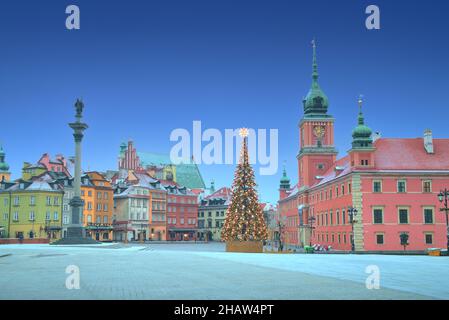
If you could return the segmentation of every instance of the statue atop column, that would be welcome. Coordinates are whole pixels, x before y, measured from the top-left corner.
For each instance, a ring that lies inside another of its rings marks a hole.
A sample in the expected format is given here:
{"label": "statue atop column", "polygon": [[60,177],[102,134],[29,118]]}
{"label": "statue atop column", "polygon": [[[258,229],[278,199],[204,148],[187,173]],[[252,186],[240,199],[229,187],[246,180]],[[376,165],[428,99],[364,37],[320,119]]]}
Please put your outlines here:
{"label": "statue atop column", "polygon": [[84,102],[83,104],[82,100],[78,99],[77,100],[75,104],[76,112],[76,117],[77,119],[81,119],[82,118],[82,114],[84,107]]}
{"label": "statue atop column", "polygon": [[82,140],[84,136],[84,132],[88,127],[87,123],[81,123],[83,108],[84,110],[84,103],[78,98],[75,103],[76,115],[76,122],[69,123],[70,129],[72,127],[75,144],[75,167],[73,183],[74,195],[70,202],[70,204],[72,211],[70,224],[67,229],[67,236],[53,243],[54,244],[62,245],[67,244],[95,244],[97,242],[91,238],[86,236],[82,221],[84,202],[81,196],[81,178],[82,172],[81,159],[82,151],[81,153]]}

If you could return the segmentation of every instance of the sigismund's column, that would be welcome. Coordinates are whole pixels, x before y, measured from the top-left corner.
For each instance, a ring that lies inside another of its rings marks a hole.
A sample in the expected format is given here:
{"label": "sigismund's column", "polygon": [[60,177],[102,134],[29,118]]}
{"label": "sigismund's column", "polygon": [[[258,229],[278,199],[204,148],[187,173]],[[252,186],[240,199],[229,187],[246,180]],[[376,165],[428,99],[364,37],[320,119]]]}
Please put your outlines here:
{"label": "sigismund's column", "polygon": [[81,148],[81,144],[84,134],[83,132],[88,128],[87,124],[82,122],[82,114],[84,107],[83,102],[78,98],[75,104],[76,114],[76,122],[70,123],[68,124],[74,131],[73,135],[75,143],[75,168],[73,185],[74,189],[74,197],[71,199],[70,204],[72,211],[71,218],[71,222],[67,230],[66,237],[55,242],[52,244],[93,244],[98,243],[90,237],[86,237],[84,228],[82,224],[81,216],[83,211],[84,203],[83,199],[81,197],[81,176],[82,172],[81,165],[81,156],[82,152]]}

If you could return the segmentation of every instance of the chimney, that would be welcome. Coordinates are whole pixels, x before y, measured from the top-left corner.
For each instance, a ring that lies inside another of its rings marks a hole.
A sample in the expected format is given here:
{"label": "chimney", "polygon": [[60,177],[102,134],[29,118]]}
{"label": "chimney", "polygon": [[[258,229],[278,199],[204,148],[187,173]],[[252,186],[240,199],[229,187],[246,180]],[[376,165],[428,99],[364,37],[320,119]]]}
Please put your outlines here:
{"label": "chimney", "polygon": [[434,153],[433,142],[432,132],[430,129],[426,129],[424,132],[424,140],[423,138],[424,143],[424,147],[426,151],[428,154],[432,154]]}
{"label": "chimney", "polygon": [[375,132],[372,137],[373,143],[379,139],[381,138],[381,133],[379,132]]}

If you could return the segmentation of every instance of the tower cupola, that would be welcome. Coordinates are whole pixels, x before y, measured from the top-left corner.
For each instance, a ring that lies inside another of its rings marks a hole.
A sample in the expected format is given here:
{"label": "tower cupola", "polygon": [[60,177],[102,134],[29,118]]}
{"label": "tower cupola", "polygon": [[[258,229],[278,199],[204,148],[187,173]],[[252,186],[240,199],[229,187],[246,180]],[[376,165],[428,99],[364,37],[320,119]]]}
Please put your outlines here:
{"label": "tower cupola", "polygon": [[290,188],[290,180],[287,175],[286,170],[284,165],[283,172],[283,174],[281,179],[280,180],[280,189],[283,190],[289,190]]}
{"label": "tower cupola", "polygon": [[6,155],[4,151],[2,146],[0,144],[0,171],[6,172],[8,171],[10,167],[9,166],[5,161],[5,155]]}
{"label": "tower cupola", "polygon": [[352,133],[353,140],[352,143],[352,149],[368,148],[372,148],[372,142],[373,144],[372,135],[372,131],[369,127],[365,125],[364,121],[364,117],[362,111],[362,107],[363,101],[362,97],[359,97],[358,102],[359,105],[358,124]]}

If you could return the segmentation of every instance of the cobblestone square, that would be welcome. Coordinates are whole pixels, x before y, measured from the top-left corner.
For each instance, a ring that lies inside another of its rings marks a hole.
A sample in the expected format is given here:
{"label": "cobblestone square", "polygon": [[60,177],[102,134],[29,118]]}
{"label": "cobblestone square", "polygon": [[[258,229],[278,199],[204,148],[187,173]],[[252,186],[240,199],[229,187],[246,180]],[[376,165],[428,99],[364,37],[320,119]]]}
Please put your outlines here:
{"label": "cobblestone square", "polygon": [[[445,257],[414,256],[318,254],[245,254],[224,252],[224,243],[195,244],[191,243],[169,244],[148,244],[142,245],[106,244],[94,246],[4,245],[0,247],[0,299],[188,299],[397,299],[449,299],[449,281],[446,276],[449,269],[449,259]],[[66,273],[66,268],[71,265],[79,267],[80,289],[66,289],[66,279],[71,275]],[[365,282],[369,275],[366,271],[366,266],[377,266],[379,270],[380,289],[367,289]]]}

